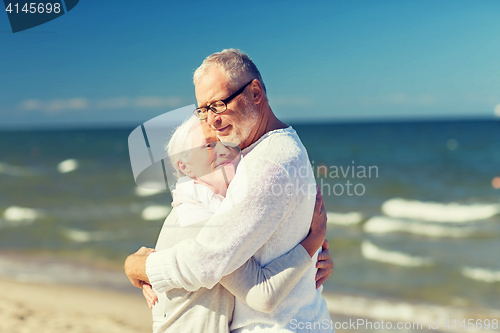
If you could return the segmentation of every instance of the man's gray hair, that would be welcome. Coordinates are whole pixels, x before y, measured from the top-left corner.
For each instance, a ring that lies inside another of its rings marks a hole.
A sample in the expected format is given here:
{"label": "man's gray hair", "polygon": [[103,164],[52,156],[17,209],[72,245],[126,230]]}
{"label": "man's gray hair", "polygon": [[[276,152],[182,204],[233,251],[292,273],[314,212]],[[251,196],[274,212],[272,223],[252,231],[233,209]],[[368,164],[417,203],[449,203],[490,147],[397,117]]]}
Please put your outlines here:
{"label": "man's gray hair", "polygon": [[193,81],[195,85],[208,70],[215,67],[219,67],[226,75],[228,79],[228,83],[231,88],[237,89],[245,84],[252,79],[257,79],[260,83],[266,95],[266,89],[260,73],[256,66],[248,55],[237,49],[232,48],[230,49],[224,49],[223,51],[215,53],[207,57],[195,72],[193,77]]}

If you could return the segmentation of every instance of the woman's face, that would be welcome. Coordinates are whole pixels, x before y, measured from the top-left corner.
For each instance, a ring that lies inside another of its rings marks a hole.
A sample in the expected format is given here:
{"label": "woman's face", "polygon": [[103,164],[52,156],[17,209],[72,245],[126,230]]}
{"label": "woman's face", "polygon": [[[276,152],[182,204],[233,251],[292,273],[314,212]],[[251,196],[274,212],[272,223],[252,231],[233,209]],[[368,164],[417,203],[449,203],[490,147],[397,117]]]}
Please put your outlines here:
{"label": "woman's face", "polygon": [[227,165],[232,163],[237,165],[239,161],[239,147],[235,147],[227,146],[218,141],[214,141],[205,143],[201,146],[194,148],[190,151],[190,155],[187,164],[191,172],[190,177],[193,178],[199,178],[209,174]]}
{"label": "woman's face", "polygon": [[199,183],[209,186],[216,193],[225,193],[225,189],[234,176],[236,171],[236,167],[240,159],[240,151],[239,147],[229,144],[223,144],[214,137],[201,137],[194,141],[195,148],[191,149],[188,155],[188,158],[182,161],[179,166],[183,173],[194,179]]}

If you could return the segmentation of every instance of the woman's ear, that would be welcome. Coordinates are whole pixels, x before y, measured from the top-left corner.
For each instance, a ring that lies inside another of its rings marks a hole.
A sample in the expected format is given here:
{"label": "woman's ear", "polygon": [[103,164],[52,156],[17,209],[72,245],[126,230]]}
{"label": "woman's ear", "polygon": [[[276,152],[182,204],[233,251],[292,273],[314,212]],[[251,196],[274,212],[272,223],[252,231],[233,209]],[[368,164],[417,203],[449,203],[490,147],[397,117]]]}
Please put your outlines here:
{"label": "woman's ear", "polygon": [[180,171],[185,175],[189,177],[191,177],[191,171],[188,164],[184,163],[184,161],[180,160],[177,162],[177,166]]}

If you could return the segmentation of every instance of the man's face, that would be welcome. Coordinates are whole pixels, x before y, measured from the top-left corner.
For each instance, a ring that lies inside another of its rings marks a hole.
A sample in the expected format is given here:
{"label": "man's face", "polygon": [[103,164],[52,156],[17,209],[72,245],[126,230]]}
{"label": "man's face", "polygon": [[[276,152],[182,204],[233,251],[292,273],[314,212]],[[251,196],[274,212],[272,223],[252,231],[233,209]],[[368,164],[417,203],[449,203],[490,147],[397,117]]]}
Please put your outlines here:
{"label": "man's face", "polygon": [[[242,145],[248,138],[256,126],[258,119],[258,112],[257,107],[247,100],[245,91],[228,103],[227,110],[223,113],[215,115],[212,111],[208,111],[208,117],[205,121],[214,131],[219,140],[223,142],[229,142],[244,148]],[[225,99],[235,92],[240,87],[230,88],[228,87],[226,75],[218,68],[210,68],[207,72],[197,83],[195,87],[195,92],[199,107],[204,107],[213,102]]]}

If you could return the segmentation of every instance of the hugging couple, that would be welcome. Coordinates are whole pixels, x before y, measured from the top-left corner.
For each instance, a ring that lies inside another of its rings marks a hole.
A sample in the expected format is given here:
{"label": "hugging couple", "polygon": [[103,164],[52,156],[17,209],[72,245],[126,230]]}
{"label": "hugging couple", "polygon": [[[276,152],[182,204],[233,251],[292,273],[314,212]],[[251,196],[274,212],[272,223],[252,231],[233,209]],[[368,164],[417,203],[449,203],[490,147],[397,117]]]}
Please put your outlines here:
{"label": "hugging couple", "polygon": [[208,56],[194,74],[195,92],[199,108],[176,129],[165,148],[176,186],[172,191],[173,208],[163,225],[155,249],[142,248],[125,260],[125,272],[134,286],[141,288],[153,314],[153,333],[168,332],[330,332],[323,323],[331,321],[325,300],[321,297],[322,285],[334,268],[325,239],[327,215],[312,172],[297,172],[311,169],[307,153],[295,131],[275,117],[266,96],[266,90],[258,69],[247,55],[236,49],[228,49]]}

